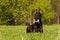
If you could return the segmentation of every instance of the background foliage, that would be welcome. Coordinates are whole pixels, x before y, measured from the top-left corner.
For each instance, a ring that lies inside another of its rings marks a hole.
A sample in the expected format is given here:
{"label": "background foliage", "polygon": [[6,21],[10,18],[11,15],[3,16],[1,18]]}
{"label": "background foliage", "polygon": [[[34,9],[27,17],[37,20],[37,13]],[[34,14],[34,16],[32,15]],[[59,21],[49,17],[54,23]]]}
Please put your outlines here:
{"label": "background foliage", "polygon": [[18,24],[26,24],[26,22],[29,22],[33,16],[34,10],[36,9],[40,9],[38,8],[42,9],[43,13],[43,18],[42,19],[43,23],[47,24],[46,23],[48,24],[48,23],[52,22],[50,21],[54,16],[54,10],[53,12],[52,7],[49,1],[50,0],[28,0],[30,1],[26,0],[0,0],[0,24],[11,24],[9,25]]}

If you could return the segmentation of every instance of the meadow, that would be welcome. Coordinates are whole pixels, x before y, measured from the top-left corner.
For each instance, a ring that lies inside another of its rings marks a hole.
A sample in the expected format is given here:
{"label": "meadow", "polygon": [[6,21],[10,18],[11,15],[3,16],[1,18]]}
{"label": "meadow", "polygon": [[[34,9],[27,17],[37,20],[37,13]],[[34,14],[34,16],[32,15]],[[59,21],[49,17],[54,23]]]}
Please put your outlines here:
{"label": "meadow", "polygon": [[56,39],[58,35],[58,30],[60,30],[60,25],[43,25],[43,28],[44,32],[42,33],[37,32],[39,33],[26,33],[26,26],[18,25],[20,26],[14,26],[4,25],[0,25],[0,40],[56,40]]}

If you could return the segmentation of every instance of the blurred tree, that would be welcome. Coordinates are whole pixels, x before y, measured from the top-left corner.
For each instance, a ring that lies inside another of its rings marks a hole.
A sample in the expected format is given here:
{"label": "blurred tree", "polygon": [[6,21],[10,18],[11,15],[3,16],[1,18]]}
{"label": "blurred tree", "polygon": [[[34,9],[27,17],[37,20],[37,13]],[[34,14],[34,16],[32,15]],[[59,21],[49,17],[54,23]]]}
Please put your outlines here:
{"label": "blurred tree", "polygon": [[60,22],[60,0],[51,0],[51,4],[52,8],[55,12],[55,18],[57,22],[58,25]]}

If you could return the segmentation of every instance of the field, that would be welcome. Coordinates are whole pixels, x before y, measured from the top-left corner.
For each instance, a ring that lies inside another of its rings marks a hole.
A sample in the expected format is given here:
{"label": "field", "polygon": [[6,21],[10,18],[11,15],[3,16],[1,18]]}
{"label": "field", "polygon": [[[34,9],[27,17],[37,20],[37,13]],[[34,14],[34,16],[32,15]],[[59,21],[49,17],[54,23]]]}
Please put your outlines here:
{"label": "field", "polygon": [[26,26],[21,26],[23,25],[17,26],[12,26],[4,25],[0,25],[0,40],[56,40],[56,39],[58,36],[58,30],[60,30],[60,25],[44,25],[43,27],[44,33],[26,33]]}

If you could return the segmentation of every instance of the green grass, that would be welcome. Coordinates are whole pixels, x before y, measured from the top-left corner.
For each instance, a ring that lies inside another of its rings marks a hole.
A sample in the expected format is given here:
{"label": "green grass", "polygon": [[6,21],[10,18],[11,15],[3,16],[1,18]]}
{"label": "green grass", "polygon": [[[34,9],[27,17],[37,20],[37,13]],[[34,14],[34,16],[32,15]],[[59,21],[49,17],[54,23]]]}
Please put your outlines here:
{"label": "green grass", "polygon": [[26,26],[12,26],[0,25],[0,40],[23,40],[21,39],[26,40],[55,40],[55,38],[56,38],[58,34],[58,30],[60,30],[60,25],[47,25],[49,26],[45,25],[43,27],[44,33],[26,33]]}

